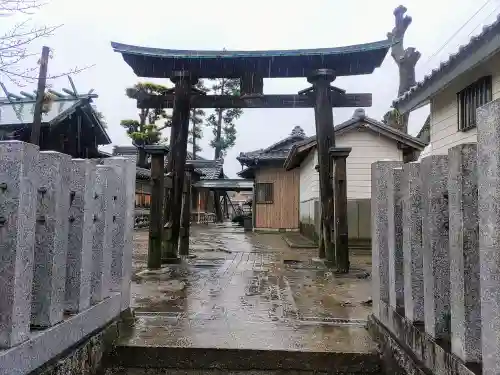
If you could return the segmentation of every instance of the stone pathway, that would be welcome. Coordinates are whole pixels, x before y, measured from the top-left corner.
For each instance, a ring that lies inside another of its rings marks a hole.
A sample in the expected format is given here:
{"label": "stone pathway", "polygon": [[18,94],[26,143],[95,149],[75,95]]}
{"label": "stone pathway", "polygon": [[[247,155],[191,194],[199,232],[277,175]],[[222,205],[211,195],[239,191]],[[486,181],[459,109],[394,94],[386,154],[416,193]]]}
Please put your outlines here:
{"label": "stone pathway", "polygon": [[288,350],[320,352],[374,353],[375,347],[363,325],[370,311],[369,301],[371,292],[369,273],[371,257],[363,254],[352,256],[353,273],[343,276],[336,276],[315,258],[317,249],[290,249],[279,234],[244,233],[241,229],[226,225],[194,226],[190,250],[195,257],[180,265],[172,265],[153,272],[146,270],[148,232],[135,232],[134,275],[132,289],[132,303],[135,313],[135,322],[121,339],[120,346],[148,346],[202,348]]}

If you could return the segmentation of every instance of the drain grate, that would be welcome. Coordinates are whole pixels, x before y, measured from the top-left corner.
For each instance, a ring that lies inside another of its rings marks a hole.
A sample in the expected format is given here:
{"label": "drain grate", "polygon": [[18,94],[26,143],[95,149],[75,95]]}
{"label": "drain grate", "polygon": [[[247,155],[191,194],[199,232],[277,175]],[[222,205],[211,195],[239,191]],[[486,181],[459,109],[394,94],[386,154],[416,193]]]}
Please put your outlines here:
{"label": "drain grate", "polygon": [[225,260],[198,260],[191,263],[191,266],[197,268],[211,268],[218,267],[222,266],[225,262]]}
{"label": "drain grate", "polygon": [[283,262],[284,264],[289,265],[296,265],[301,264],[304,262],[300,260],[288,259],[284,259]]}
{"label": "drain grate", "polygon": [[328,317],[301,317],[299,316],[298,320],[302,323],[329,325],[342,326],[364,326],[367,324],[367,320],[359,319],[338,318]]}

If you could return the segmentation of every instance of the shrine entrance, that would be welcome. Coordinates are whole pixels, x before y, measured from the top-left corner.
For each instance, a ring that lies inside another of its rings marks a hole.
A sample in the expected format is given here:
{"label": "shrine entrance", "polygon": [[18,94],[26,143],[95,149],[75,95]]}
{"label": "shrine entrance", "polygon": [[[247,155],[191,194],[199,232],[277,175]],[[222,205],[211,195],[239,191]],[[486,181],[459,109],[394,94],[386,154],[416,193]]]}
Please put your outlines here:
{"label": "shrine entrance", "polygon": [[[179,238],[181,231],[181,218],[190,108],[314,108],[317,139],[322,227],[319,251],[319,256],[336,266],[338,272],[345,273],[349,271],[346,181],[346,160],[351,149],[335,147],[335,140],[332,107],[371,107],[372,97],[370,93],[350,94],[339,88],[331,86],[336,77],[370,74],[380,66],[392,44],[389,39],[378,42],[335,48],[257,51],[208,51],[160,49],[112,43],[113,49],[121,55],[138,77],[169,78],[176,86],[164,95],[142,95],[137,98],[137,108],[173,108],[170,151],[166,171],[172,175],[172,188],[165,200],[166,211],[163,218],[161,209],[155,210],[158,222],[165,223],[165,231],[152,228],[154,240],[149,243],[151,253],[163,252],[162,259],[178,259]],[[312,86],[296,94],[268,95],[263,94],[264,78],[292,78],[305,77]],[[240,78],[240,95],[235,96],[219,95],[207,95],[194,87],[198,79]],[[164,202],[159,188],[158,195],[152,199],[160,204]],[[151,266],[159,268],[162,262],[157,263]],[[184,235],[190,229],[183,227]]]}

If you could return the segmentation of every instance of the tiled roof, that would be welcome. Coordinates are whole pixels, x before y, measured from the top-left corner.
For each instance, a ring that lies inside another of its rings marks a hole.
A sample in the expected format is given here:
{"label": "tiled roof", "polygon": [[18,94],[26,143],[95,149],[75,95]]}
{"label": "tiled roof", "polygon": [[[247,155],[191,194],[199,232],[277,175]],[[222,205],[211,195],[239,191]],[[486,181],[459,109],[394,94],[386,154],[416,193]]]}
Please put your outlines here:
{"label": "tiled roof", "polygon": [[142,178],[146,179],[151,177],[151,172],[149,169],[138,167],[136,167],[136,176]]}
{"label": "tiled roof", "polygon": [[[223,168],[224,159],[213,160],[209,160],[201,157],[197,155],[195,160],[202,160],[207,162],[201,167],[195,167],[195,172],[200,174],[202,180],[209,179],[218,179]],[[137,148],[134,146],[115,146],[113,153],[115,155],[119,155],[136,157],[137,153]],[[188,151],[186,159],[189,161],[194,159],[192,153]],[[168,154],[165,157],[165,166],[168,161]],[[148,169],[140,168],[142,170],[146,170]]]}
{"label": "tiled roof", "polygon": [[416,95],[420,93],[425,89],[463,62],[467,58],[473,56],[478,49],[486,42],[496,37],[500,30],[500,14],[494,23],[484,27],[482,31],[479,35],[472,37],[468,43],[459,47],[458,52],[449,56],[448,60],[442,62],[439,67],[433,69],[431,73],[425,76],[423,80],[419,82],[402,95],[396,99],[393,104],[396,108],[403,103],[408,101]]}
{"label": "tiled roof", "polygon": [[213,166],[209,167],[201,167],[196,169],[196,170],[201,172],[202,176],[201,179],[204,180],[209,180],[218,179],[221,173],[223,166],[224,160],[222,159],[216,159],[218,160],[213,160]]}
{"label": "tiled roof", "polygon": [[289,136],[279,141],[264,149],[260,149],[244,153],[241,152],[237,159],[241,164],[248,165],[253,164],[259,160],[278,160],[286,158],[292,146],[297,142],[303,141],[306,137],[304,132],[300,126],[295,126]]}
{"label": "tiled roof", "polygon": [[[402,132],[401,131],[376,120],[366,116],[363,110],[357,109],[354,113],[352,118],[334,127],[336,137],[355,128],[362,126],[370,129],[371,130],[417,150],[423,150],[426,145],[426,143],[421,140]],[[300,163],[302,159],[316,144],[316,136],[308,137],[301,141],[293,144],[291,149],[287,156],[284,166],[287,169],[295,168]],[[298,152],[300,147],[305,146],[302,151]]]}

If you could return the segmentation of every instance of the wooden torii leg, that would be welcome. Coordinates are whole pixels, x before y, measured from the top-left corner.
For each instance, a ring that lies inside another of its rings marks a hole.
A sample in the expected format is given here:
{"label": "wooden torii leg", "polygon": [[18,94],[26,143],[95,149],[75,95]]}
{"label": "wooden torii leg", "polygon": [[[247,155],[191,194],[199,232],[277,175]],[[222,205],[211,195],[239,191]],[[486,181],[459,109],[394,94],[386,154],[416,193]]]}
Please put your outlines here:
{"label": "wooden torii leg", "polygon": [[185,189],[182,210],[182,224],[180,236],[179,255],[184,256],[189,255],[189,246],[190,230],[191,208],[191,193],[192,183],[191,179],[194,168],[190,165],[186,165],[185,180]]}
{"label": "wooden torii leg", "polygon": [[322,218],[322,236],[326,258],[331,264],[335,264],[335,252],[333,239],[334,221],[334,212],[333,187],[331,175],[332,167],[331,159],[328,153],[330,148],[335,146],[335,138],[333,121],[331,88],[330,84],[335,78],[335,74],[332,70],[326,69],[319,69],[307,78],[312,85],[312,89],[303,91],[315,97],[315,117],[318,157],[320,194],[320,198]]}
{"label": "wooden torii leg", "polygon": [[347,202],[347,183],[346,160],[352,148],[330,148],[329,153],[333,160],[334,168],[334,176],[333,174],[334,184],[335,228],[335,242],[336,260],[337,272],[342,273],[348,273],[350,265],[349,258],[348,233]]}
{"label": "wooden torii leg", "polygon": [[168,159],[172,161],[172,185],[170,214],[169,220],[165,226],[168,235],[166,249],[168,252],[164,261],[167,263],[175,263],[179,261],[177,250],[178,248],[180,231],[184,178],[187,150],[187,145],[189,126],[190,104],[191,97],[194,93],[192,87],[197,81],[188,72],[176,72],[176,75],[171,79],[175,83],[175,87],[176,105],[175,103],[172,119],[172,126],[179,129],[176,137],[173,141],[173,146],[171,150],[172,156]]}
{"label": "wooden torii leg", "polygon": [[163,214],[162,210],[164,195],[164,183],[165,179],[164,174],[164,157],[167,151],[165,146],[155,145],[153,146],[146,146],[144,150],[152,155],[151,168],[151,183],[152,187],[151,192],[150,222],[149,231],[148,256],[147,264],[149,269],[157,269],[161,268],[162,254]]}

